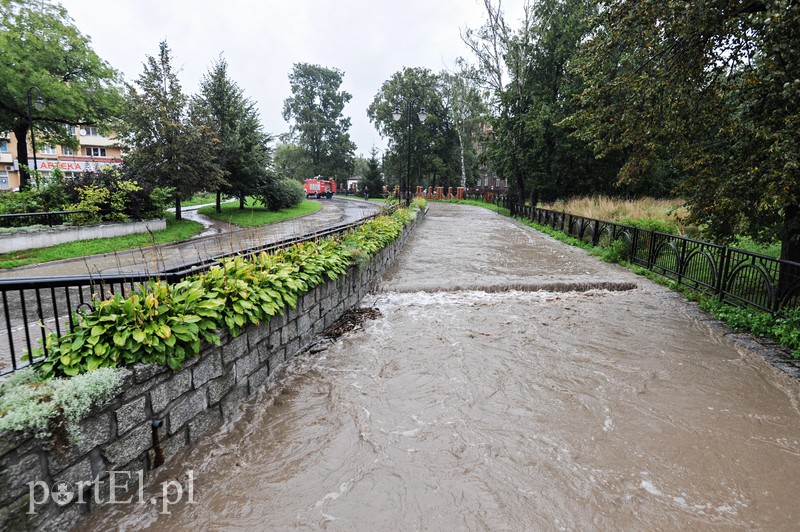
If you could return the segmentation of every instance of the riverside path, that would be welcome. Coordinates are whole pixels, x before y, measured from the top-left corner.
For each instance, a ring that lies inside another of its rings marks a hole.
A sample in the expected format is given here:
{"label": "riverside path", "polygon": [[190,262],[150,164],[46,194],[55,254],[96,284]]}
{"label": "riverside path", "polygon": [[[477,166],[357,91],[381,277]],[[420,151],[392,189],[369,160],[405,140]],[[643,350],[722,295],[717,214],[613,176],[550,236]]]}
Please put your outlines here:
{"label": "riverside path", "polygon": [[107,505],[81,525],[82,530],[128,529],[533,530],[796,529],[800,511],[795,499],[800,487],[800,384],[745,347],[682,297],[614,265],[608,265],[507,218],[473,207],[433,203],[391,271],[361,305],[377,308],[382,315],[334,342],[324,352],[295,357],[241,410],[240,416],[203,442],[185,450],[153,480],[153,486],[193,471],[193,504],[176,504],[166,516],[154,505]]}

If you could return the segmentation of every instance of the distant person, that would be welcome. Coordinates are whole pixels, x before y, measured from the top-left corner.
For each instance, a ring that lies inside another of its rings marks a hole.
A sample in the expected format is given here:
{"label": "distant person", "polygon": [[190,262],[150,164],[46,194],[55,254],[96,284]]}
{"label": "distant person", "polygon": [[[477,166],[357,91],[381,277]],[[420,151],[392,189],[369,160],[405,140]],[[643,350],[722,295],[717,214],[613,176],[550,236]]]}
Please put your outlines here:
{"label": "distant person", "polygon": [[364,198],[366,202],[369,198],[369,195],[368,188],[366,185],[364,188]]}

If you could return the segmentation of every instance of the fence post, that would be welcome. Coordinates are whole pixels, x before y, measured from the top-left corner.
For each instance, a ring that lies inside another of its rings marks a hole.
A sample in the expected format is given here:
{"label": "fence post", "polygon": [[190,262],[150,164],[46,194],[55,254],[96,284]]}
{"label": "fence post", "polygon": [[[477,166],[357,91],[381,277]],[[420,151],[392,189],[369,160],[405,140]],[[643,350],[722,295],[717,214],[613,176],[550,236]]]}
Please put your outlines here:
{"label": "fence post", "polygon": [[654,256],[655,250],[655,230],[650,230],[649,233],[650,237],[648,249],[647,266],[647,270],[652,270]]}
{"label": "fence post", "polygon": [[718,297],[720,301],[724,301],[725,292],[726,288],[730,265],[730,258],[731,250],[727,246],[723,248],[722,258],[721,256],[722,261],[719,268],[716,291]]}
{"label": "fence post", "polygon": [[680,250],[680,255],[676,258],[677,262],[676,264],[677,268],[677,280],[678,284],[682,284],[682,279],[685,267],[684,261],[686,254],[687,241],[682,239],[682,244]]}

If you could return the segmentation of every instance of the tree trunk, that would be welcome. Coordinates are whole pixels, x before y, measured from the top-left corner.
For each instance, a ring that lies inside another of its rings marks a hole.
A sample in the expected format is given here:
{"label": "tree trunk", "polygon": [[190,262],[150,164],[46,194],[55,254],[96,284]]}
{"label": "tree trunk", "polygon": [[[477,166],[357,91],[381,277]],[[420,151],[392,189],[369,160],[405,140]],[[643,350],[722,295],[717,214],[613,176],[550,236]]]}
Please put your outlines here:
{"label": "tree trunk", "polygon": [[222,213],[221,212],[221,192],[219,189],[216,193],[216,201],[215,212],[218,214]]}
{"label": "tree trunk", "polygon": [[465,149],[462,135],[460,130],[457,130],[458,135],[460,151],[461,177],[461,187],[466,187],[466,174],[465,153]]}
{"label": "tree trunk", "polygon": [[180,197],[176,197],[175,200],[175,217],[176,221],[182,220],[181,207],[181,202]]}
{"label": "tree trunk", "polygon": [[245,208],[245,196],[242,194],[240,194],[239,197],[239,209],[242,210]]}
{"label": "tree trunk", "polygon": [[[791,261],[795,263],[800,263],[800,205],[789,205],[784,208],[784,218],[781,245],[781,259],[785,261]],[[797,298],[800,290],[800,267],[782,262],[779,273],[777,296],[777,303],[789,302],[790,298]]]}
{"label": "tree trunk", "polygon": [[19,189],[24,190],[29,188],[32,181],[30,172],[28,168],[29,164],[27,145],[28,121],[18,120],[15,124],[13,131],[17,141],[17,155],[20,171],[20,182]]}
{"label": "tree trunk", "polygon": [[516,191],[516,201],[524,205],[525,197],[525,177],[519,167],[519,163],[516,155],[512,152],[511,161],[512,171],[517,190]]}

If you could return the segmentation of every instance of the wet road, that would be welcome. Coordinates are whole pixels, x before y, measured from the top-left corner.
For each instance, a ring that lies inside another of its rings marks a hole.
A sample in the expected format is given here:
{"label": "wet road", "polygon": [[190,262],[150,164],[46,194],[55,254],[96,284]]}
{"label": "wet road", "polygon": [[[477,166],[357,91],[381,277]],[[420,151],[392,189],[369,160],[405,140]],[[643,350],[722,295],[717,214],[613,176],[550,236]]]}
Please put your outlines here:
{"label": "wet road", "polygon": [[383,316],[331,345],[324,353],[293,358],[261,394],[242,407],[241,418],[181,455],[154,478],[156,484],[193,470],[194,504],[176,504],[166,516],[150,505],[107,506],[81,526],[81,530],[292,529],[369,530],[795,530],[800,516],[796,501],[800,478],[800,384],[735,344],[699,311],[676,295],[616,266],[607,265],[486,210],[460,206],[434,205],[378,291],[362,303],[379,308]]}

